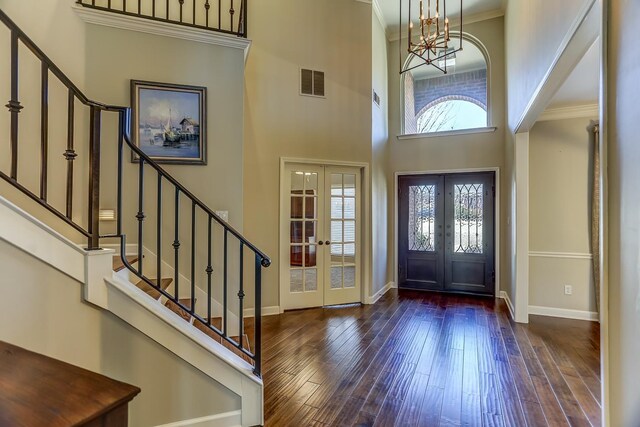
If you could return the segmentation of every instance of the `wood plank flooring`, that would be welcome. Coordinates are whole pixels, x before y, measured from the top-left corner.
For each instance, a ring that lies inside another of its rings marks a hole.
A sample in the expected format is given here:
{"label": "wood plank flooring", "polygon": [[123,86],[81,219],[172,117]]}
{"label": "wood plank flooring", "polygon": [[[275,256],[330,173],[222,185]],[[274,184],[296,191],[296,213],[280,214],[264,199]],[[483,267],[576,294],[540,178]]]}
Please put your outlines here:
{"label": "wood plank flooring", "polygon": [[391,290],[375,305],[303,310],[263,318],[263,376],[265,384],[265,426],[276,426],[600,426],[599,324],[595,323],[533,316],[529,325],[514,324],[510,319],[504,302],[491,299]]}

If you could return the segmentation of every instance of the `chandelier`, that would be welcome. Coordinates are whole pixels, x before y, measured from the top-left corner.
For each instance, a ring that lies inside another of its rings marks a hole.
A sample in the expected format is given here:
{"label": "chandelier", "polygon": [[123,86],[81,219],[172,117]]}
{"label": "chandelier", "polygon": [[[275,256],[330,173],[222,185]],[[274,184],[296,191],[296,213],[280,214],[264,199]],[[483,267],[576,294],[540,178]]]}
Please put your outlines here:
{"label": "chandelier", "polygon": [[[450,22],[447,13],[447,0],[426,0],[426,11],[424,0],[420,0],[416,18],[412,17],[412,7],[416,2],[409,0],[407,34],[407,48],[409,55],[408,65],[414,57],[419,59],[419,64],[411,65],[401,70],[401,74],[424,65],[430,65],[447,74],[447,68],[455,62],[456,52],[462,51],[462,0],[460,0],[460,21],[459,30],[454,33],[450,32]],[[400,0],[400,29],[402,27],[402,0]],[[417,19],[418,27],[414,29],[414,19]],[[459,41],[457,46],[452,42],[452,38]]]}

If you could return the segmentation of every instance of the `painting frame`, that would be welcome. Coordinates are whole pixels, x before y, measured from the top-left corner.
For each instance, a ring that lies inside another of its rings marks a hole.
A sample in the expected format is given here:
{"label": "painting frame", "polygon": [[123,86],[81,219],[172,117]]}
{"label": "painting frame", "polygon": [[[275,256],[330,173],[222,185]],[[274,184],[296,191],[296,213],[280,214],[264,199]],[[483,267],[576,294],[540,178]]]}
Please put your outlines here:
{"label": "painting frame", "polygon": [[[156,162],[162,164],[189,165],[207,165],[207,88],[203,86],[198,86],[138,80],[131,79],[130,83],[132,118],[132,127],[131,131],[132,143],[143,151]],[[173,125],[172,108],[169,107],[167,125],[161,126],[157,121],[152,125],[161,127],[153,129],[149,123],[149,114],[150,106],[145,102],[147,92],[152,93],[166,95],[166,103],[179,96],[184,95],[197,95],[197,103],[191,99],[184,102],[189,110],[197,109],[197,120],[190,116],[185,116],[180,123],[182,130]],[[150,145],[141,144],[142,136],[145,132],[149,132],[148,142],[153,146],[153,153],[149,152]],[[188,146],[186,153],[196,152],[198,156],[190,155],[180,155],[176,147]],[[132,162],[139,162],[139,156],[132,152]],[[147,119],[141,124],[141,117],[143,113]],[[195,137],[197,144],[193,144]],[[166,154],[162,153],[166,148]],[[146,127],[142,130],[141,125]]]}

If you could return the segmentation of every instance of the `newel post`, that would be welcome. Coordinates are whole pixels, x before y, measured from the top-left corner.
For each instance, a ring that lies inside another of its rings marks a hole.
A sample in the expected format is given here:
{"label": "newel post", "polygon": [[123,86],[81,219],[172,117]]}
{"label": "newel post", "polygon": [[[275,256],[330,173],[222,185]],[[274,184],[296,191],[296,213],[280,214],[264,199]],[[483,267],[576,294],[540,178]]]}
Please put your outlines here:
{"label": "newel post", "polygon": [[88,250],[95,250],[100,249],[99,242],[99,220],[100,198],[100,157],[101,135],[101,109],[95,106],[91,106],[90,113],[90,129],[89,152],[89,184],[88,227]]}

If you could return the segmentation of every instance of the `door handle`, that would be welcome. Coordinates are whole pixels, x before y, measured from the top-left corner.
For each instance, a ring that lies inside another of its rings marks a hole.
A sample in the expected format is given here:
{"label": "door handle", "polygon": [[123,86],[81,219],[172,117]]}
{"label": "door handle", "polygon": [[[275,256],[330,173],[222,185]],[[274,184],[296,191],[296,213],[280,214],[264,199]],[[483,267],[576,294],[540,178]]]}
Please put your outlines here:
{"label": "door handle", "polygon": [[330,245],[332,243],[328,240],[326,241],[325,242],[326,245]]}
{"label": "door handle", "polygon": [[324,243],[321,239],[318,243],[320,245],[324,245]]}

